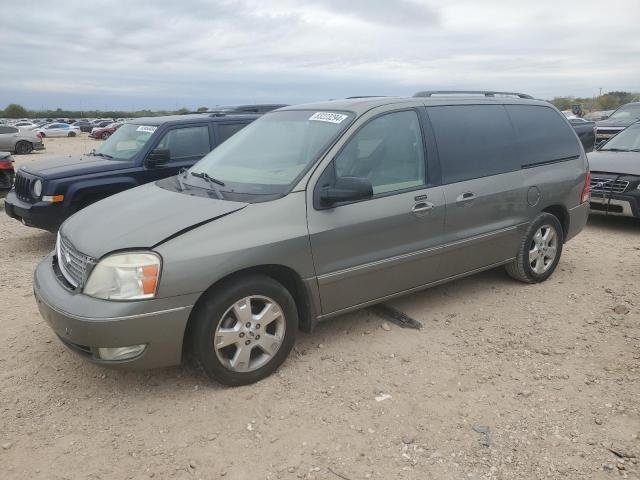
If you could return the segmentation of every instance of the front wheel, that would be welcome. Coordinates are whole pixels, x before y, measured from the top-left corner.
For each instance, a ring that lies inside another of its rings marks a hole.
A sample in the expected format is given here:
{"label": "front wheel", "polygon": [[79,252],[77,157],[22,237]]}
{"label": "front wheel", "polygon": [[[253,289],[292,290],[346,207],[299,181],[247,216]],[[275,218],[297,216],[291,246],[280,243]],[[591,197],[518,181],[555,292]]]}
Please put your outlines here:
{"label": "front wheel", "polygon": [[539,283],[549,278],[556,268],[561,256],[564,239],[562,227],[557,217],[548,213],[541,213],[534,219],[522,241],[516,259],[511,263],[506,265],[506,271],[513,278],[526,283]]}
{"label": "front wheel", "polygon": [[209,377],[223,384],[235,386],[253,383],[267,377],[281,365],[293,347],[298,327],[298,314],[295,302],[289,291],[281,284],[269,277],[261,275],[249,275],[235,278],[204,294],[192,315],[190,332],[192,353]]}

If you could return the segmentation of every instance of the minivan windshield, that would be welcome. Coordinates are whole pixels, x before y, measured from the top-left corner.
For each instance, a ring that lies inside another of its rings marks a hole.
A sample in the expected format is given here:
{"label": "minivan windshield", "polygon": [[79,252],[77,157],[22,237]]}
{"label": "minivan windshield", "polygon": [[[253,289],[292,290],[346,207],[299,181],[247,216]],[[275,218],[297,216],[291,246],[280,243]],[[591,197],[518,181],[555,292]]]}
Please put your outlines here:
{"label": "minivan windshield", "polygon": [[606,144],[602,146],[601,151],[640,151],[640,122],[637,122],[628,127],[609,140]]}
{"label": "minivan windshield", "polygon": [[[270,113],[262,117],[235,134],[203,158],[190,169],[191,174],[200,175],[206,173],[209,177],[214,178],[222,185],[220,190],[249,194],[275,194],[288,192],[291,186],[307,168],[332,142],[349,124],[354,115],[346,112],[304,110],[300,111],[289,110]],[[191,175],[188,181],[194,182]]]}
{"label": "minivan windshield", "polygon": [[629,119],[640,119],[640,104],[636,104],[632,105],[627,105],[620,108],[613,113],[610,117],[612,119],[624,120]]}
{"label": "minivan windshield", "polygon": [[98,156],[102,156],[108,159],[124,161],[129,160],[141,150],[155,131],[157,127],[153,126],[130,124],[124,124],[118,129],[92,153]]}

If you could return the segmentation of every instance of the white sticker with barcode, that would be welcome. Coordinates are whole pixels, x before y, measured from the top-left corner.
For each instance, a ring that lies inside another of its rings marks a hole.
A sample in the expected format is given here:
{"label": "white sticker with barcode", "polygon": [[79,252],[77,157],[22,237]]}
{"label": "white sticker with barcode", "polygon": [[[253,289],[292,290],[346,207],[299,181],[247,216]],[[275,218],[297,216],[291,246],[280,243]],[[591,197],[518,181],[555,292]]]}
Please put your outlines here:
{"label": "white sticker with barcode", "polygon": [[344,114],[329,112],[315,112],[308,120],[319,121],[334,123],[338,124],[345,120],[348,116]]}
{"label": "white sticker with barcode", "polygon": [[158,128],[154,126],[149,126],[141,125],[135,130],[138,131],[148,133],[153,133]]}

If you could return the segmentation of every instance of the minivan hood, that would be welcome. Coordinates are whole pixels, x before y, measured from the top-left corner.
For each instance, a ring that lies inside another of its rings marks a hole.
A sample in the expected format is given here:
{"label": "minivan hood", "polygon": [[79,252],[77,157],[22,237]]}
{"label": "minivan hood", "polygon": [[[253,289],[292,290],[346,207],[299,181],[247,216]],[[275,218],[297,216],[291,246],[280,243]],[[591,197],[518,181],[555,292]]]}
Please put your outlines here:
{"label": "minivan hood", "polygon": [[26,165],[20,167],[20,169],[32,174],[48,179],[52,179],[84,175],[94,173],[127,168],[133,166],[133,162],[110,160],[102,157],[90,155],[79,155],[77,156],[66,156],[56,157],[45,160],[37,160]]}
{"label": "minivan hood", "polygon": [[164,189],[150,183],[115,195],[98,202],[80,211],[65,221],[60,229],[61,234],[70,241],[78,251],[95,258],[100,258],[108,253],[119,250],[146,248],[151,248],[172,236],[247,207],[247,203],[220,200],[199,196],[194,196]]}
{"label": "minivan hood", "polygon": [[640,175],[640,152],[623,152],[601,151],[595,151],[588,154],[589,167],[592,172],[605,172],[617,174],[636,175]]}

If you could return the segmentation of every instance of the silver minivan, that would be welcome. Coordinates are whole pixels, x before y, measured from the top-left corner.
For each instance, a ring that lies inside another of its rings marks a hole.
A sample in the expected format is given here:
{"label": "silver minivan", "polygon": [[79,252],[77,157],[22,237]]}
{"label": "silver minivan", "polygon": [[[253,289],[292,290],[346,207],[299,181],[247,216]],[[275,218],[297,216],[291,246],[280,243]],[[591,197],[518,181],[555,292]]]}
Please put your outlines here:
{"label": "silver minivan", "polygon": [[546,280],[557,267],[564,243],[581,231],[588,217],[589,177],[587,160],[580,142],[565,117],[551,105],[522,94],[421,92],[410,98],[360,98],[288,107],[269,113],[240,131],[182,174],[118,194],[84,209],[66,221],[59,231],[56,247],[36,268],[34,285],[40,311],[64,345],[99,364],[153,367],[178,364],[188,351],[211,378],[228,385],[248,384],[269,375],[284,361],[294,344],[297,330],[311,331],[318,321],[504,264],[509,275],[528,284]]}

